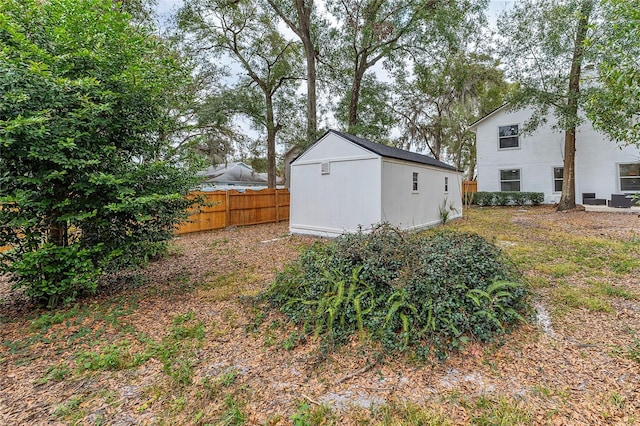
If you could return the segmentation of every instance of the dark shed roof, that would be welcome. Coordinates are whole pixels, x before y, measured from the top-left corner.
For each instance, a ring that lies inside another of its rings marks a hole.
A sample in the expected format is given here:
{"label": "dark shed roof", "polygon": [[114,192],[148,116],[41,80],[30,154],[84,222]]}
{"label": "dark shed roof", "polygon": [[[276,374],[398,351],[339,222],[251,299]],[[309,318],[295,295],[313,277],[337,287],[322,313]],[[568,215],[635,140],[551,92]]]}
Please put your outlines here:
{"label": "dark shed roof", "polygon": [[432,166],[455,171],[459,171],[455,167],[428,156],[377,143],[359,137],[333,130],[329,130],[326,134],[332,132],[370,151],[383,157],[408,161]]}

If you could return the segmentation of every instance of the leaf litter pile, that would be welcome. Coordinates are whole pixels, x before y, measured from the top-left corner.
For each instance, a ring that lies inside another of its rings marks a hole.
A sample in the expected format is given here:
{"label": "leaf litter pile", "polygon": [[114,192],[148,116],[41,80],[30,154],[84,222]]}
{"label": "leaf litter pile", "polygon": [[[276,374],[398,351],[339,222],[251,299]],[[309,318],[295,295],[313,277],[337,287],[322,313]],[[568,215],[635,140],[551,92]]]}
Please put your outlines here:
{"label": "leaf litter pile", "polygon": [[636,215],[576,211],[560,214],[549,207],[531,208],[474,208],[448,227],[475,232],[498,244],[524,273],[534,298],[537,317],[491,344],[469,343],[443,362],[425,362],[406,356],[385,356],[374,343],[357,338],[334,352],[324,351],[319,342],[292,326],[283,315],[264,311],[254,297],[266,290],[278,272],[316,239],[288,235],[288,223],[253,226],[183,236],[172,241],[169,255],[138,273],[126,273],[105,278],[99,295],[82,299],[77,305],[50,312],[38,310],[4,280],[0,284],[0,424],[387,424],[638,424],[640,417],[640,222]]}

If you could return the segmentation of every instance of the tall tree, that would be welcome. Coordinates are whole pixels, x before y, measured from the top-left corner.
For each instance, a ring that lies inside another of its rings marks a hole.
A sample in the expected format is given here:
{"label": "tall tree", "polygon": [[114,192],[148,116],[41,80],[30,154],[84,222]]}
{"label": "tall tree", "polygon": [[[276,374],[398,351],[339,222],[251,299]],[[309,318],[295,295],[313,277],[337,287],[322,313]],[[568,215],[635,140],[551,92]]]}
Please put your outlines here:
{"label": "tall tree", "polygon": [[[184,101],[177,107],[172,107],[173,114],[179,117],[180,126],[172,137],[177,149],[190,150],[205,157],[209,165],[215,165],[227,161],[237,150],[246,137],[235,122],[235,118],[239,112],[239,108],[235,99],[235,94],[220,82],[227,77],[226,69],[215,65],[211,66],[193,56],[193,52],[186,51],[182,54],[195,64],[190,85],[186,86],[182,97]],[[178,41],[177,46],[185,47]]]}
{"label": "tall tree", "polygon": [[[226,0],[186,0],[178,15],[178,23],[180,28],[191,33],[194,48],[210,52],[213,60],[223,58],[232,59],[246,74],[238,78],[235,85],[236,94],[243,102],[243,112],[266,131],[268,187],[273,188],[276,184],[276,137],[283,125],[278,102],[285,102],[287,97],[292,95],[293,82],[300,79],[300,50],[298,44],[284,38],[278,30],[278,19],[263,3],[249,0],[241,0],[230,2]],[[261,100],[256,96],[257,92],[261,95]]]}
{"label": "tall tree", "polygon": [[395,108],[399,118],[399,124],[402,134],[398,141],[405,149],[414,148],[428,151],[433,158],[451,160],[458,168],[467,168],[469,180],[473,179],[475,167],[475,138],[467,129],[468,123],[473,122],[478,117],[498,107],[503,103],[507,88],[503,73],[498,68],[498,62],[487,54],[469,52],[470,48],[461,43],[450,45],[444,45],[432,54],[420,57],[421,61],[416,63],[409,78],[400,73],[396,90],[397,96]]}
{"label": "tall tree", "polygon": [[123,12],[130,14],[132,18],[132,22],[146,26],[153,25],[156,17],[155,10],[158,4],[158,0],[113,0],[114,4]]}
{"label": "tall tree", "polygon": [[450,37],[455,36],[456,31],[465,20],[469,13],[480,10],[482,6],[486,4],[486,0],[466,0],[453,2],[444,0],[329,0],[326,5],[339,25],[332,31],[331,52],[328,54],[336,81],[342,79],[343,90],[349,107],[345,116],[339,118],[346,123],[349,131],[357,131],[360,119],[359,112],[363,84],[366,74],[375,69],[388,71],[409,66],[416,52],[426,52]]}
{"label": "tall tree", "polygon": [[131,25],[130,16],[113,7],[112,0],[48,0],[6,0],[0,4],[0,123],[0,217],[0,246],[9,245],[12,249],[0,254],[0,272],[9,272],[16,287],[24,287],[28,295],[53,305],[71,300],[84,291],[95,291],[100,272],[140,264],[161,252],[190,203],[184,196],[194,183],[194,171],[171,145],[169,135],[175,128],[175,117],[168,113],[189,78],[189,71],[182,68],[176,56],[156,37],[139,25]]}
{"label": "tall tree", "polygon": [[392,1],[372,0],[331,0],[326,3],[330,11],[339,22],[339,31],[335,32],[333,42],[338,51],[336,58],[344,59],[348,66],[344,67],[350,79],[350,85],[347,97],[348,105],[346,120],[350,132],[354,132],[354,128],[358,123],[358,109],[361,91],[365,73],[385,58],[390,56],[391,51],[401,48],[408,34],[415,30],[431,9],[435,8],[437,2],[418,0],[396,0]]}
{"label": "tall tree", "polygon": [[[368,74],[363,77],[360,87],[358,114],[358,122],[348,127],[349,132],[365,138],[369,138],[383,143],[391,141],[391,133],[396,123],[396,115],[393,110],[393,106],[391,101],[393,88],[392,84],[385,82],[379,80],[375,74]],[[339,99],[336,108],[336,112],[339,117],[346,117],[351,106],[349,96],[344,96]]]}
{"label": "tall tree", "polygon": [[638,32],[640,25],[640,0],[603,0],[604,17],[597,23],[599,31],[588,41],[599,53],[598,74],[598,82],[588,90],[586,112],[596,128],[608,134],[612,139],[621,144],[640,144],[640,38]]}
{"label": "tall tree", "polygon": [[575,169],[576,129],[582,120],[578,113],[579,105],[584,101],[580,86],[583,64],[587,55],[591,53],[586,47],[585,42],[588,36],[590,19],[595,12],[595,0],[528,0],[516,4],[511,12],[500,17],[498,24],[501,35],[507,39],[503,50],[504,62],[509,76],[518,83],[519,88],[510,99],[511,108],[518,109],[528,106],[533,107],[534,112],[527,125],[528,129],[532,130],[545,121],[547,114],[551,110],[557,119],[557,128],[564,130],[564,156],[563,187],[558,209],[561,211],[575,208]]}
{"label": "tall tree", "polygon": [[[306,100],[307,116],[306,114],[307,121],[306,144],[312,144],[318,135],[317,128],[317,79],[316,58],[319,53],[319,49],[317,46],[317,34],[323,24],[315,13],[313,0],[266,0],[280,17],[299,38],[302,42],[306,63],[306,76],[307,96]],[[315,22],[311,19],[315,18]]]}
{"label": "tall tree", "polygon": [[184,127],[178,147],[187,147],[207,158],[207,164],[214,165],[224,163],[236,152],[246,137],[232,120],[239,111],[230,101],[234,96],[223,90],[215,93],[210,92],[202,99],[197,99],[189,110],[191,114],[191,118],[183,117]]}

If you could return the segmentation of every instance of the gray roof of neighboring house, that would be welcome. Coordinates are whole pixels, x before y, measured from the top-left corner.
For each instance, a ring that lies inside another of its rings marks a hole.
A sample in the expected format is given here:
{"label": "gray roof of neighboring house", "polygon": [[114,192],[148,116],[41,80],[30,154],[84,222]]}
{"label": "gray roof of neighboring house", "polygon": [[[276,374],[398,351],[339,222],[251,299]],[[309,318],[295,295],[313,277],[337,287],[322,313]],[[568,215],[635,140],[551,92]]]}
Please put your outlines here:
{"label": "gray roof of neighboring house", "polygon": [[[251,167],[241,162],[237,162],[235,163],[229,163],[215,166],[211,166],[205,170],[199,172],[198,175],[204,178],[203,183],[243,183],[248,184],[250,183],[267,184],[267,174],[255,172]],[[281,178],[277,178],[276,183],[281,182]]]}
{"label": "gray roof of neighboring house", "polygon": [[334,130],[329,130],[325,134],[332,132],[370,151],[383,157],[403,160],[450,170],[457,171],[459,170],[455,167],[429,156],[412,152],[389,146],[373,142],[363,138],[344,133]]}

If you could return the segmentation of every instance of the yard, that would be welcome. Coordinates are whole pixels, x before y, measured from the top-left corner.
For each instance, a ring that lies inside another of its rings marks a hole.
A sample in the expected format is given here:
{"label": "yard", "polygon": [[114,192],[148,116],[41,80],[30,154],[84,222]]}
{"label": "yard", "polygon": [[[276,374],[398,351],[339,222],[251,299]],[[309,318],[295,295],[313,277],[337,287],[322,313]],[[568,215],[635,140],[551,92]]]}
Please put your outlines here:
{"label": "yard", "polygon": [[539,317],[502,340],[486,346],[472,343],[442,363],[424,364],[410,357],[382,357],[364,341],[354,341],[334,355],[322,352],[312,337],[303,337],[277,313],[265,314],[254,297],[266,288],[280,269],[315,239],[288,235],[288,223],[243,227],[183,236],[173,240],[169,256],[148,266],[142,273],[106,278],[105,291],[72,307],[51,312],[35,311],[4,282],[0,282],[0,424],[293,424],[638,424],[640,418],[640,218],[627,214],[574,212],[559,213],[548,207],[531,208],[473,208],[461,219],[446,226],[478,233],[496,242],[526,275]]}

